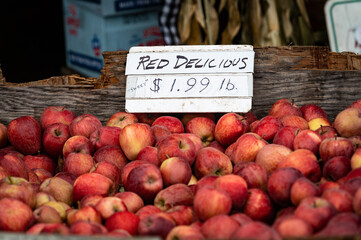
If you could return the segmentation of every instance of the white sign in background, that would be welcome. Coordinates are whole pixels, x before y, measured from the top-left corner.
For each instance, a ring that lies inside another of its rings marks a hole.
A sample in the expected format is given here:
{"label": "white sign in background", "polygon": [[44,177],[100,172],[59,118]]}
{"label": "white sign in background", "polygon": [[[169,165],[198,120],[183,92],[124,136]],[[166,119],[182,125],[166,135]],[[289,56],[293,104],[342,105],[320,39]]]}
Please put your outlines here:
{"label": "white sign in background", "polygon": [[126,111],[131,112],[245,112],[251,109],[253,90],[254,51],[252,46],[246,45],[218,45],[220,46],[210,45],[206,46],[177,46],[155,47],[137,47],[130,49],[127,59],[126,70],[127,79],[126,88]]}

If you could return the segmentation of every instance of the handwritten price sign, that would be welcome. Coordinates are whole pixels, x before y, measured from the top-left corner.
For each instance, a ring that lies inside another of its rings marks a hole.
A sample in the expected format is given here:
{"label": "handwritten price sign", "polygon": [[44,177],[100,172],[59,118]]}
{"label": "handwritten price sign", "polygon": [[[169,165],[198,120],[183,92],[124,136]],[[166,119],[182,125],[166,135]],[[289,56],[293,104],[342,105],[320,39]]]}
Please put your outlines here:
{"label": "handwritten price sign", "polygon": [[242,112],[250,110],[252,101],[253,89],[253,74],[254,54],[252,46],[245,45],[237,46],[189,46],[155,47],[136,47],[131,49],[127,57],[126,73],[127,77],[126,90],[126,110],[130,112]]}
{"label": "handwritten price sign", "polygon": [[170,98],[174,97],[181,98],[197,98],[218,97],[241,96],[247,96],[252,95],[252,74],[236,75],[214,75],[210,76],[198,75],[188,75],[166,75],[166,77],[162,75],[158,75],[136,76],[128,77],[129,83],[127,86],[128,97],[137,98]]}

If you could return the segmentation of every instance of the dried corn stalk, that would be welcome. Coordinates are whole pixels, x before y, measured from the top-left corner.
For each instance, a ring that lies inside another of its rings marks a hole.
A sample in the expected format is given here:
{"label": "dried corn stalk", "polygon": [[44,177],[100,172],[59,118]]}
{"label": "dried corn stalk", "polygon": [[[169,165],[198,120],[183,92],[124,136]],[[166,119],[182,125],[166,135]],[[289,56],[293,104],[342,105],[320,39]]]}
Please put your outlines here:
{"label": "dried corn stalk", "polygon": [[295,0],[297,1],[284,0],[184,0],[181,5],[181,9],[178,21],[179,31],[182,44],[251,44],[255,46],[277,46],[293,44],[300,45],[313,44],[311,27],[307,11],[304,0]]}

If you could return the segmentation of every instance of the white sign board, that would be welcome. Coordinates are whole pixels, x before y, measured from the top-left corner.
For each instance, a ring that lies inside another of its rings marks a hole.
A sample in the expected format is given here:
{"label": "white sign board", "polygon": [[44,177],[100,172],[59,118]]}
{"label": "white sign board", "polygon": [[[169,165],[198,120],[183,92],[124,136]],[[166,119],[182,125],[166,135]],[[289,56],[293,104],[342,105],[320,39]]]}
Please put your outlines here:
{"label": "white sign board", "polygon": [[361,0],[328,0],[324,8],[326,17],[327,30],[330,43],[331,51],[336,52],[344,52],[342,51],[354,52],[360,54],[361,52]]}
{"label": "white sign board", "polygon": [[126,88],[126,100],[125,107],[127,112],[245,112],[251,109],[253,90],[254,52],[252,46],[246,45],[209,45],[205,46],[176,46],[154,47],[135,47],[131,48],[127,57],[126,72],[127,77]]}

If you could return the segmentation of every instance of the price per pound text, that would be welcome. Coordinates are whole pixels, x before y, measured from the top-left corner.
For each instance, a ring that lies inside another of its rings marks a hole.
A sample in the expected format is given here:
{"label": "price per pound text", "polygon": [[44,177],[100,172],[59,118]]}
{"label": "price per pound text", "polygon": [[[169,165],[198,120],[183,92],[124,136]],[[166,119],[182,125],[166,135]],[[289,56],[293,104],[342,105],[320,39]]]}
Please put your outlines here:
{"label": "price per pound text", "polygon": [[128,97],[141,98],[150,98],[185,97],[183,98],[192,97],[214,97],[219,96],[223,97],[232,96],[252,96],[252,92],[250,90],[252,86],[252,78],[250,74],[239,74],[235,75],[227,75],[229,76],[221,75],[200,76],[164,75],[142,76],[128,76],[127,83],[127,93]]}

